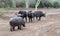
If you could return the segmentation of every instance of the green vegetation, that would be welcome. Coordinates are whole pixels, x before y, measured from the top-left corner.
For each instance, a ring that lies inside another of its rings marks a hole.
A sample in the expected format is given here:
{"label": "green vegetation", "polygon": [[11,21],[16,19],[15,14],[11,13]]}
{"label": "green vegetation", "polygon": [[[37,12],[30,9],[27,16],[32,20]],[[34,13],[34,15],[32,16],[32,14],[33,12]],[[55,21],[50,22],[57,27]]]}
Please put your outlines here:
{"label": "green vegetation", "polygon": [[53,6],[49,1],[45,1],[44,5],[46,5],[44,6],[48,8],[49,7],[53,7]]}
{"label": "green vegetation", "polygon": [[17,2],[16,5],[16,7],[25,7],[25,5],[26,7],[25,2]]}
{"label": "green vegetation", "polygon": [[53,5],[54,8],[59,8],[60,6],[60,4],[58,2],[54,2]]}
{"label": "green vegetation", "polygon": [[5,11],[6,8],[0,8],[0,13]]}
{"label": "green vegetation", "polygon": [[[4,8],[17,7],[26,7],[26,0],[0,0],[0,8]],[[46,0],[44,3],[40,2],[40,4],[38,3],[39,4],[38,8],[47,7],[47,8],[50,7],[56,8],[60,8],[60,2],[57,0],[52,3],[53,0]],[[35,8],[35,6],[38,0],[29,0],[28,4],[29,2],[28,6],[29,4],[29,8]],[[30,2],[31,1],[33,2]]]}
{"label": "green vegetation", "polygon": [[12,1],[10,0],[0,0],[0,8],[12,7]]}

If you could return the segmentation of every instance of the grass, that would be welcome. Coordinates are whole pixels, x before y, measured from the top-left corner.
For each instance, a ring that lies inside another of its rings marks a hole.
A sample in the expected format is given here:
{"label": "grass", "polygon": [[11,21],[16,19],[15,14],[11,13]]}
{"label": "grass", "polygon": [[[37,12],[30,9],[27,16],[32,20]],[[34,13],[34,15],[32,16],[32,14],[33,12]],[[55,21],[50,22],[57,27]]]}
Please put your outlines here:
{"label": "grass", "polygon": [[7,8],[0,8],[0,13],[6,11],[5,9]]}

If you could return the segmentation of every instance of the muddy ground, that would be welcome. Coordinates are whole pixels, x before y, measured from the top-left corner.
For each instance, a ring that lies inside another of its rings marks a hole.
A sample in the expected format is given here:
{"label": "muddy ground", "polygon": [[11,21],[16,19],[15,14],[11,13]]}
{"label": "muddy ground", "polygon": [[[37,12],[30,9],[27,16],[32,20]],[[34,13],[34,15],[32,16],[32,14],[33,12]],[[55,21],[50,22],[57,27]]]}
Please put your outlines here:
{"label": "muddy ground", "polygon": [[16,13],[20,10],[6,10],[7,12],[2,13],[4,14],[0,14],[0,36],[60,36],[60,9],[53,9],[49,8],[51,9],[37,9],[45,12],[46,12],[46,17],[42,17],[41,21],[33,20],[33,22],[32,23],[28,23],[27,21],[26,26],[25,28],[22,28],[22,30],[17,30],[16,28],[16,31],[10,32],[9,27],[10,29],[9,23],[9,19],[15,15],[16,17],[15,13]]}

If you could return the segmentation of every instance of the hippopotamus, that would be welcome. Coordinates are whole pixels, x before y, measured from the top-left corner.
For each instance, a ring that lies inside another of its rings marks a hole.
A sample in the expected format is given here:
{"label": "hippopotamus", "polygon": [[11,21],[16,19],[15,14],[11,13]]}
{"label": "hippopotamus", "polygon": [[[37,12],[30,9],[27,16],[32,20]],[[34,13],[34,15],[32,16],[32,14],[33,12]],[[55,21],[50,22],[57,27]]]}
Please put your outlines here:
{"label": "hippopotamus", "polygon": [[[40,20],[41,20],[41,17],[45,17],[45,13],[44,13],[41,11],[36,11],[34,12],[36,19]],[[39,18],[40,19],[38,19],[38,18]]]}
{"label": "hippopotamus", "polygon": [[27,23],[27,12],[25,11],[20,11],[17,13],[23,15],[21,17],[25,18],[25,19]]}
{"label": "hippopotamus", "polygon": [[15,27],[17,26],[19,30],[20,28],[20,31],[22,27],[21,26],[25,27],[25,22],[22,17],[12,17],[12,19],[11,17],[9,21],[10,27],[10,31],[15,31]]}

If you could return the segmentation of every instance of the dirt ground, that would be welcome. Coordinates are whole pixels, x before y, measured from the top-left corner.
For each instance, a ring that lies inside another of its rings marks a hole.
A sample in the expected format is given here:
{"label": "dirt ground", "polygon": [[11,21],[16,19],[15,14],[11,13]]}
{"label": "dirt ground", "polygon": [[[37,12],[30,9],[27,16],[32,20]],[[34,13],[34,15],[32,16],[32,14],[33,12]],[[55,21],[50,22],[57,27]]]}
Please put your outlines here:
{"label": "dirt ground", "polygon": [[[33,22],[32,23],[28,23],[27,21],[26,26],[25,28],[22,28],[22,30],[17,30],[16,28],[16,31],[10,32],[9,27],[10,29],[9,22],[10,17],[12,17],[16,14],[14,13],[20,11],[18,10],[8,10],[8,12],[3,13],[5,14],[0,15],[0,36],[60,36],[60,9],[38,9],[45,12],[46,12],[46,17],[42,17],[41,21],[33,20]],[[12,11],[12,12],[11,13],[11,11]],[[14,11],[14,12],[13,13],[13,11]]]}

